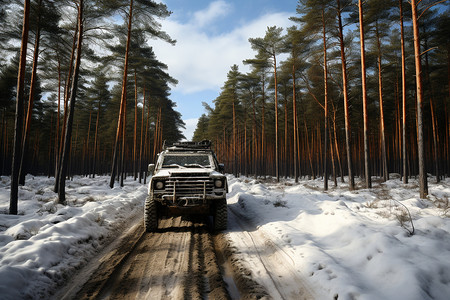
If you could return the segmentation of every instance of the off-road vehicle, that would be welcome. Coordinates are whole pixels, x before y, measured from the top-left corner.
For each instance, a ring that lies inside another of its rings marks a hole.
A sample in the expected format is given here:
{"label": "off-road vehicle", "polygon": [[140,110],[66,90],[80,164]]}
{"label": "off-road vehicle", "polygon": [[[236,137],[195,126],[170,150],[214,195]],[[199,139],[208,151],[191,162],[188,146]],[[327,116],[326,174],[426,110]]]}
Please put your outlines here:
{"label": "off-road vehicle", "polygon": [[213,230],[218,231],[226,229],[227,223],[227,209],[226,194],[228,190],[227,178],[223,174],[224,168],[223,164],[219,164],[208,140],[200,142],[180,142],[164,148],[162,152],[158,154],[156,164],[149,164],[149,172],[151,176],[148,188],[148,196],[145,201],[144,222],[146,231],[151,232],[157,230],[160,218],[171,215],[202,214],[211,215],[213,220]]}

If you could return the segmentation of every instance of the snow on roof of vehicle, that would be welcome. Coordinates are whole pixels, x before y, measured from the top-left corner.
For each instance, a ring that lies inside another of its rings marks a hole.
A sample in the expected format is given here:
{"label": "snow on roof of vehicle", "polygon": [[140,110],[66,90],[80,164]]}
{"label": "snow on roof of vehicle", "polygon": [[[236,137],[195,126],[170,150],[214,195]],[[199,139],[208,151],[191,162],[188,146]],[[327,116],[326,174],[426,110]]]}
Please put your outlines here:
{"label": "snow on roof of vehicle", "polygon": [[176,151],[181,151],[204,150],[211,150],[211,141],[207,140],[202,140],[204,141],[196,142],[192,141],[178,142],[174,143],[171,145],[165,145],[165,143],[163,147],[165,150]]}

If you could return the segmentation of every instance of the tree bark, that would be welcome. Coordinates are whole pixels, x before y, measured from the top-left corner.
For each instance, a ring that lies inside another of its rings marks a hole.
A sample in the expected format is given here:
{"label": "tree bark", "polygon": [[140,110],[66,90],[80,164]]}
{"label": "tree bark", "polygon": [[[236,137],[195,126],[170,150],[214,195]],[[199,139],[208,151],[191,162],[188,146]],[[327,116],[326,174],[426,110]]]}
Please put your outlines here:
{"label": "tree bark", "polygon": [[420,198],[424,199],[428,194],[428,186],[425,167],[425,157],[423,139],[423,117],[422,108],[423,104],[422,73],[421,67],[420,48],[420,41],[418,20],[416,0],[411,0],[412,15],[414,38],[415,65],[416,77],[416,86],[417,108],[417,141],[418,149],[419,171],[419,180]]}
{"label": "tree bark", "polygon": [[78,10],[78,32],[77,51],[77,55],[75,63],[70,96],[70,103],[66,127],[65,138],[62,157],[60,164],[61,166],[58,188],[58,195],[59,203],[64,204],[66,203],[65,192],[65,186],[66,174],[69,162],[70,151],[71,145],[71,141],[72,129],[75,105],[77,89],[78,85],[78,80],[81,57],[82,44],[83,32],[83,0],[80,0]]}
{"label": "tree bark", "polygon": [[139,157],[139,170],[138,168],[139,176],[139,183],[141,183],[142,179],[143,156],[143,152],[144,146],[143,142],[144,126],[145,109],[146,101],[146,94],[145,87],[144,85],[143,98],[143,103],[141,119],[141,129],[140,138]]}
{"label": "tree bark", "polygon": [[[55,168],[55,183],[54,192],[58,193],[60,173],[61,168],[60,167],[62,156],[62,151],[64,139],[64,135],[66,131],[66,127],[68,112],[68,102],[70,89],[70,85],[72,74],[73,64],[76,46],[78,29],[79,28],[78,19],[77,17],[77,22],[73,38],[72,50],[70,59],[69,64],[69,68],[67,76],[66,83],[64,89],[64,114],[63,125],[59,142],[59,145],[57,157],[57,162]],[[59,102],[58,105],[59,108]]]}
{"label": "tree bark", "polygon": [[403,14],[403,8],[402,1],[404,0],[399,0],[400,17],[401,39],[401,45],[402,67],[402,151],[403,181],[404,185],[408,183],[407,161],[406,140],[406,61],[405,56],[404,37]]}
{"label": "tree bark", "polygon": [[135,96],[134,119],[134,137],[133,156],[133,164],[134,180],[138,179],[137,178],[137,165],[136,167],[137,161],[137,117],[138,119],[137,112],[137,108],[138,96],[137,91],[138,93],[137,84],[137,80],[136,69],[134,73],[135,89]]}
{"label": "tree bark", "polygon": [[122,146],[119,171],[120,169],[120,187],[124,187],[124,180],[126,176],[126,167],[125,163],[126,147],[126,137],[127,111],[127,106],[125,102],[125,104],[123,114],[122,128],[121,133],[122,131]]}
{"label": "tree bark", "polygon": [[277,54],[273,53],[274,65],[274,75],[275,95],[275,158],[276,178],[278,183],[280,179],[279,172],[279,166],[278,141],[278,104],[277,77],[277,70],[276,55]]}
{"label": "tree bark", "polygon": [[252,112],[253,110],[252,117],[253,122],[252,127],[252,134],[253,154],[252,161],[254,176],[256,180],[258,175],[257,164],[258,159],[257,144],[256,124],[256,102],[254,93],[252,91]]}
{"label": "tree bark", "polygon": [[328,190],[328,164],[327,166],[328,160],[328,86],[327,53],[326,35],[325,16],[324,8],[322,8],[322,18],[323,40],[323,46],[324,68],[324,160],[323,164],[324,168],[324,191]]}
{"label": "tree bark", "polygon": [[362,83],[363,103],[363,112],[364,134],[364,154],[365,176],[366,188],[372,188],[371,180],[371,176],[369,160],[368,130],[368,123],[367,100],[366,75],[365,55],[364,34],[364,29],[362,0],[358,0],[359,14],[360,36],[361,60]]}
{"label": "tree bark", "polygon": [[386,149],[385,132],[384,112],[383,105],[383,90],[382,71],[382,67],[381,62],[382,58],[381,53],[381,44],[380,37],[378,29],[378,22],[376,25],[376,33],[377,41],[378,55],[377,59],[378,73],[378,89],[379,97],[380,119],[380,136],[381,140],[382,172],[383,181],[387,181],[389,179],[387,159]]}
{"label": "tree bark", "polygon": [[36,76],[38,62],[39,50],[40,34],[41,8],[42,0],[38,0],[38,17],[33,58],[32,74],[31,76],[29,97],[28,106],[25,124],[25,130],[23,138],[21,155],[20,159],[19,180],[20,185],[25,185],[25,178],[27,171],[27,165],[25,161],[25,157],[28,151],[28,145],[29,137],[31,126],[31,118],[33,106],[34,96],[35,94]]}
{"label": "tree bark", "polygon": [[238,172],[237,163],[238,165],[236,142],[237,137],[236,130],[236,121],[235,102],[235,98],[233,95],[232,112],[232,116],[233,136],[233,140],[232,144],[233,150],[232,157],[233,155],[233,173],[237,178],[238,176]]}
{"label": "tree bark", "polygon": [[95,131],[94,144],[93,156],[92,173],[92,178],[95,178],[96,171],[97,159],[98,145],[97,147],[98,141],[97,143],[98,136],[99,118],[101,105],[99,104],[101,103],[99,100],[98,107],[96,121]]}
{"label": "tree bark", "polygon": [[337,10],[338,16],[339,36],[340,45],[341,61],[342,68],[343,88],[344,104],[345,124],[346,148],[347,156],[347,165],[349,181],[349,189],[353,191],[355,187],[352,161],[352,153],[351,130],[350,126],[349,105],[348,92],[347,73],[347,69],[345,51],[345,46],[343,34],[343,30],[341,12],[340,0],[337,0]]}
{"label": "tree bark", "polygon": [[19,174],[21,151],[23,120],[24,94],[25,71],[26,63],[26,56],[28,40],[29,26],[30,2],[29,0],[25,0],[24,5],[24,11],[21,46],[19,68],[17,85],[16,108],[15,122],[14,141],[13,155],[12,162],[11,183],[10,202],[9,213],[16,216],[18,212],[18,192]]}
{"label": "tree bark", "polygon": [[114,147],[111,176],[110,181],[110,188],[113,188],[116,174],[117,164],[118,158],[119,144],[121,137],[121,132],[126,102],[126,91],[128,67],[128,58],[131,36],[132,20],[132,16],[133,0],[131,0],[130,3],[129,15],[128,24],[128,31],[126,48],[125,57],[123,78],[122,87],[121,102],[119,114],[118,118],[118,122],[116,136]]}
{"label": "tree bark", "polygon": [[262,118],[261,145],[261,172],[263,175],[265,180],[266,176],[266,164],[265,160],[267,155],[265,152],[266,151],[265,138],[265,75],[263,72],[262,83]]}
{"label": "tree bark", "polygon": [[297,117],[296,96],[296,74],[295,61],[294,61],[292,69],[293,89],[293,132],[294,146],[293,144],[294,150],[294,158],[293,162],[294,166],[294,174],[295,182],[298,183],[298,168],[297,151],[298,153],[297,144]]}

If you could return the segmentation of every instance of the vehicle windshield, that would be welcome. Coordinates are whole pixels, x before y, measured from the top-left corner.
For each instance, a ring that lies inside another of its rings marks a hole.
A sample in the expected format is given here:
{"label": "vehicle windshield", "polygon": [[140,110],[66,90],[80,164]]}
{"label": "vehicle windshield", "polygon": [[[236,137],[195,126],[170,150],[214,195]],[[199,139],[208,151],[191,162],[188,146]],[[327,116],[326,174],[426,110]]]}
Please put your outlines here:
{"label": "vehicle windshield", "polygon": [[206,167],[211,167],[210,164],[210,160],[208,155],[165,155],[163,161],[162,167],[197,167],[201,168]]}

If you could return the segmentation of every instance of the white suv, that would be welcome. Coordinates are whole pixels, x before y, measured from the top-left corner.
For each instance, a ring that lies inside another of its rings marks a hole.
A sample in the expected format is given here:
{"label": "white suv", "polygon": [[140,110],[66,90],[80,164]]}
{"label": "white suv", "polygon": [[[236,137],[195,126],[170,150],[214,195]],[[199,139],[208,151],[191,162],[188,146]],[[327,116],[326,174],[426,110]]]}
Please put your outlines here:
{"label": "white suv", "polygon": [[224,170],[223,165],[218,163],[216,156],[212,150],[210,140],[200,142],[181,142],[165,148],[158,156],[156,164],[149,164],[149,171],[152,176],[149,183],[148,196],[145,203],[144,222],[146,231],[151,232],[158,229],[158,220],[163,216],[193,214],[204,214],[213,216],[214,231],[226,230],[227,224],[227,209],[226,194],[228,190],[227,178],[222,174]]}

